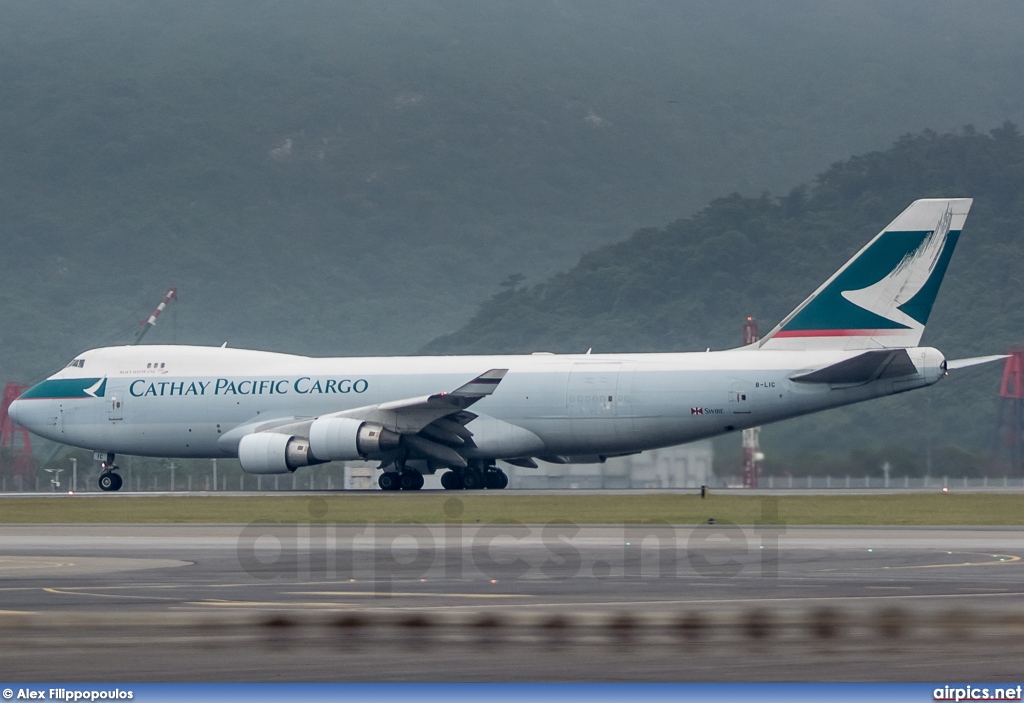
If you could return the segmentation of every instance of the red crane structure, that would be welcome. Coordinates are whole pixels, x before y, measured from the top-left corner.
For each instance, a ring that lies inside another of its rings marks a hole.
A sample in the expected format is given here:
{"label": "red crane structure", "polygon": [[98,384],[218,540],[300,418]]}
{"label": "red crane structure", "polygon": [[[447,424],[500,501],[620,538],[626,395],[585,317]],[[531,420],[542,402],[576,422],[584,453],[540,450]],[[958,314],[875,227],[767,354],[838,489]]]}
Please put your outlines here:
{"label": "red crane structure", "polygon": [[[743,474],[742,479],[744,488],[758,488],[763,455],[760,449],[759,441],[760,427],[756,427],[743,430],[742,435],[743,459]],[[759,341],[759,331],[757,322],[749,316],[743,326],[743,345],[749,345]]]}
{"label": "red crane structure", "polygon": [[156,326],[157,320],[161,314],[172,300],[177,300],[177,287],[172,287],[166,293],[163,299],[148,319],[144,320],[140,322],[141,327],[136,336],[132,344],[139,344],[151,328]]}
{"label": "red crane structure", "polygon": [[[4,479],[10,474],[14,480],[14,490],[24,490],[29,481],[35,481],[36,465],[31,449],[31,442],[28,430],[17,425],[10,416],[8,412],[10,405],[30,386],[15,382],[6,382],[0,406],[0,450],[9,450],[3,452],[4,456],[0,456],[0,473]],[[151,315],[140,323],[141,327],[132,343],[137,345],[155,324],[158,318],[170,302],[177,299],[177,289],[172,287],[166,293],[163,299]],[[19,435],[21,440],[21,450],[17,447]]]}
{"label": "red crane structure", "polygon": [[[5,459],[2,473],[13,477],[15,490],[24,490],[30,481],[34,480],[36,467],[31,448],[30,434],[24,427],[18,426],[8,414],[9,406],[29,387],[25,384],[7,381],[0,404],[0,449],[8,450],[12,460],[9,465]],[[19,434],[21,441],[21,449],[17,447]]]}
{"label": "red crane structure", "polygon": [[1008,455],[1011,471],[1017,475],[1024,474],[1024,348],[1017,347],[1007,350],[1000,390],[1000,401],[997,431],[998,452],[1005,459]]}

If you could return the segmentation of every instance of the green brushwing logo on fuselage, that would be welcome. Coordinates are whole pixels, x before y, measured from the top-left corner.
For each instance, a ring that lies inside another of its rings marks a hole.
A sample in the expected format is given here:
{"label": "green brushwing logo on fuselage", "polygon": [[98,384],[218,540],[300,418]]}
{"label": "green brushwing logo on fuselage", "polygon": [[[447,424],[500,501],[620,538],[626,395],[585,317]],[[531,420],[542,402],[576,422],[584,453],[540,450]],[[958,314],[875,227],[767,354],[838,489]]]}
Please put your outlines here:
{"label": "green brushwing logo on fuselage", "polygon": [[76,378],[72,379],[48,379],[30,388],[21,395],[19,399],[60,399],[93,398],[103,397],[105,392],[106,378]]}

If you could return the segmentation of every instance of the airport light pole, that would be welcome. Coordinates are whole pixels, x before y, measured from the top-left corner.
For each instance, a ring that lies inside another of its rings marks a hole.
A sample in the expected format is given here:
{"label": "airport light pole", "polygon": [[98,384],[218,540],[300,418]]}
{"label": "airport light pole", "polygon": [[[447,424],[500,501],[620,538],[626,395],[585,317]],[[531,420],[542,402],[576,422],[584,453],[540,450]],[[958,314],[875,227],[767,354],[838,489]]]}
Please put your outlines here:
{"label": "airport light pole", "polygon": [[71,489],[73,492],[77,492],[77,457],[71,457],[70,459],[72,466],[72,476]]}

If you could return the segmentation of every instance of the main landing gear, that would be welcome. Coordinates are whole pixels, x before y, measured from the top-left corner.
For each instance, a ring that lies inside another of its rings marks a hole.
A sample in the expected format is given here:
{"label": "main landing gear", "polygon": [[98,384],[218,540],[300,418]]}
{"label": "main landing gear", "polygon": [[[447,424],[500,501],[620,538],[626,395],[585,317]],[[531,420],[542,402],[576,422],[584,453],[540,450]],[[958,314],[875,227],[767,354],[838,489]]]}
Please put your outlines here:
{"label": "main landing gear", "polygon": [[99,488],[103,491],[117,491],[121,489],[123,483],[123,479],[119,474],[115,473],[119,468],[114,464],[115,454],[109,453],[106,460],[101,465],[101,472],[98,479]]}
{"label": "main landing gear", "polygon": [[[447,490],[458,490],[503,489],[508,486],[509,478],[502,470],[494,466],[478,465],[460,469],[452,469],[441,474],[441,486]],[[378,484],[383,491],[418,490],[424,486],[423,474],[411,469],[384,471],[378,479]]]}
{"label": "main landing gear", "polygon": [[386,471],[379,476],[378,483],[381,489],[387,491],[408,490],[418,490],[422,488],[424,484],[424,479],[422,474],[417,471],[407,469],[399,471]]}
{"label": "main landing gear", "polygon": [[508,476],[500,469],[493,466],[486,467],[470,467],[460,470],[451,470],[443,474],[441,478],[442,487],[448,490],[464,489],[468,490],[491,489],[505,489],[509,482]]}

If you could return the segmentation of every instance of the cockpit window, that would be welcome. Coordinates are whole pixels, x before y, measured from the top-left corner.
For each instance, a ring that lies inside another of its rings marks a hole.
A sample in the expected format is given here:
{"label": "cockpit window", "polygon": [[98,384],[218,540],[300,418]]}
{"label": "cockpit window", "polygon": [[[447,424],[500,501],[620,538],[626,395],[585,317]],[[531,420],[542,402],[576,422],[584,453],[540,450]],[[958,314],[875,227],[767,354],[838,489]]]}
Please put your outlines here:
{"label": "cockpit window", "polygon": [[83,368],[85,361],[84,359],[76,359],[72,361],[66,366],[71,367]]}

